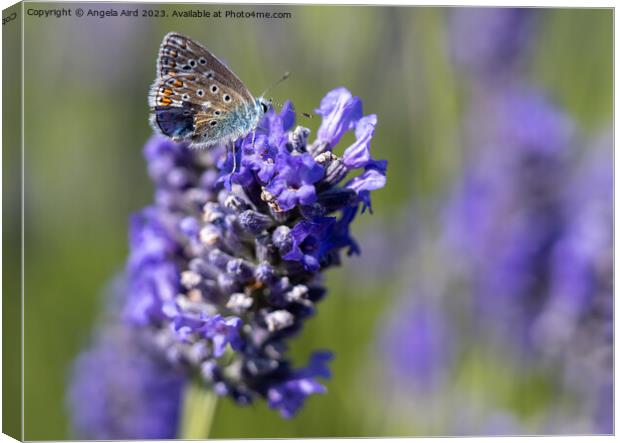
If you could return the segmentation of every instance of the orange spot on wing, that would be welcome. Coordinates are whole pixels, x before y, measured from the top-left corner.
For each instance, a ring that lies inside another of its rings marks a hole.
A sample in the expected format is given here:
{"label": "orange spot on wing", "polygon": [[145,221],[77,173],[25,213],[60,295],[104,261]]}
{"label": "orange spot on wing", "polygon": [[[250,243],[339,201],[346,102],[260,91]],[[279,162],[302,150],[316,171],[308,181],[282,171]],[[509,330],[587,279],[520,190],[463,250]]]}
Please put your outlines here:
{"label": "orange spot on wing", "polygon": [[183,86],[183,82],[177,79],[177,80],[174,81],[173,85],[176,87],[181,87]]}

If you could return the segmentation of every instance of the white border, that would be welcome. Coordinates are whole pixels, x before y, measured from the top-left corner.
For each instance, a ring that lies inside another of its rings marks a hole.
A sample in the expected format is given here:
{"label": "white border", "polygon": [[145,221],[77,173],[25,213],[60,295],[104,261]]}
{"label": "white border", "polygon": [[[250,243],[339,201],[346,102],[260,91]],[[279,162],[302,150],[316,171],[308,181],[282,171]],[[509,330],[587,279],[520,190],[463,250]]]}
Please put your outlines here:
{"label": "white border", "polygon": [[[495,1],[479,0],[471,3],[463,1],[446,1],[442,2],[421,0],[414,3],[402,0],[392,0],[386,3],[378,4],[382,6],[394,5],[399,6],[512,6],[567,8],[614,8],[614,142],[617,124],[615,111],[618,105],[618,98],[615,93],[615,85],[618,80],[616,65],[618,46],[618,35],[615,31],[615,5],[613,1],[591,0],[586,2],[574,0],[556,1],[540,1],[524,0],[517,2],[499,4]],[[553,437],[453,437],[423,438],[380,438],[375,440],[398,443],[409,441],[425,443],[445,443],[463,440],[508,443],[528,442],[534,439],[538,441],[563,443],[580,442],[599,442],[616,441],[616,437],[585,436],[581,437],[571,436],[557,436]],[[316,0],[310,3],[298,0],[291,0],[283,2],[257,2],[249,0],[207,1],[155,1],[135,0],[125,3],[151,3],[222,4],[253,4],[251,3],[282,5],[287,4],[346,5],[379,5],[374,2],[366,0],[340,0],[336,3],[325,0]],[[21,127],[22,147],[22,156],[21,171],[22,175],[21,192],[21,244],[22,248],[21,263],[21,283],[23,292],[24,286],[24,191],[25,155],[23,144],[24,138],[24,84],[22,81],[22,123]],[[21,365],[23,378],[24,360],[23,346],[24,342],[24,296],[22,292],[22,329],[21,333],[22,347]],[[614,246],[618,224],[618,214],[614,199]],[[618,355],[614,351],[614,380],[618,380]],[[24,434],[24,392],[22,379],[22,437]],[[9,0],[0,0],[1,9],[5,9],[17,2]],[[617,170],[620,162],[615,154],[615,142],[614,144],[614,170]],[[614,337],[619,337],[620,328],[616,320],[614,327]],[[15,441],[4,434],[0,434],[0,442]],[[24,43],[22,37],[22,74],[24,71]],[[336,441],[342,439],[312,439],[313,441],[324,442]],[[614,399],[618,399],[618,383],[614,383]],[[614,198],[618,193],[618,185],[614,175]],[[614,266],[614,287],[617,287],[618,275]],[[619,412],[615,406],[614,421],[618,424]],[[345,440],[353,442],[361,442],[368,439],[353,438]],[[618,309],[614,302],[614,318],[617,319]],[[618,257],[614,248],[614,264],[616,264]],[[26,1],[30,3],[53,3],[51,2]],[[261,442],[274,442],[281,441],[268,439]],[[22,13],[22,33],[24,28],[24,17]],[[227,442],[235,442],[243,440],[221,440]],[[86,2],[97,3],[97,0],[86,0]],[[0,175],[1,173],[2,160],[0,156]],[[152,440],[151,441],[164,442],[169,440]],[[0,353],[0,376],[2,370]],[[2,407],[0,404],[0,426]],[[0,137],[2,131],[0,117]],[[3,241],[0,237],[0,248]],[[0,255],[0,265],[3,260]],[[0,194],[0,204],[2,199]]]}

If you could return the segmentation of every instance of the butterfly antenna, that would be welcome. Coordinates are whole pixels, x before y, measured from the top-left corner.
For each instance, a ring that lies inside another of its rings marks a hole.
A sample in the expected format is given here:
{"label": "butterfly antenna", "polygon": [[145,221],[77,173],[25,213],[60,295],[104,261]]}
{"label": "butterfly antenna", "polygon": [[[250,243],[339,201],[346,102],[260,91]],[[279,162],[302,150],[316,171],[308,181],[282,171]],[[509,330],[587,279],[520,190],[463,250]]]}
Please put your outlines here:
{"label": "butterfly antenna", "polygon": [[[262,93],[260,97],[264,97],[266,94],[268,92],[276,86],[288,78],[290,74],[289,72],[285,72],[281,78],[275,82]],[[270,97],[269,102],[274,104],[277,105],[281,109],[283,105],[280,102],[273,100],[274,99]],[[304,112],[300,113],[305,117],[310,119],[313,117],[310,113]]]}
{"label": "butterfly antenna", "polygon": [[264,91],[261,95],[261,97],[264,97],[266,93],[273,89],[276,86],[288,78],[290,74],[289,72],[285,72],[282,77],[275,82]]}
{"label": "butterfly antenna", "polygon": [[270,98],[269,101],[270,104],[273,104],[279,108],[282,108],[283,104],[277,101],[272,98]]}
{"label": "butterfly antenna", "polygon": [[[282,108],[283,106],[283,104],[277,101],[276,102],[273,98],[269,98],[269,103],[276,105],[278,108]],[[314,117],[309,113],[305,112],[301,112],[301,115],[309,119],[311,119]]]}

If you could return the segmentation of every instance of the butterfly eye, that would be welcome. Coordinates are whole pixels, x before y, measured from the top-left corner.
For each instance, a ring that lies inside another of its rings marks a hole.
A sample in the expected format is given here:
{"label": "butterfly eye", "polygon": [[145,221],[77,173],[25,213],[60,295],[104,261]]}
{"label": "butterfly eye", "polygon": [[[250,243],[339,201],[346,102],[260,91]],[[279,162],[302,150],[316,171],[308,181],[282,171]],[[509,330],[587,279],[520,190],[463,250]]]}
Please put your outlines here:
{"label": "butterfly eye", "polygon": [[260,103],[260,104],[262,108],[264,114],[265,113],[269,110],[268,109],[267,105],[263,102]]}
{"label": "butterfly eye", "polygon": [[200,57],[199,62],[201,65],[205,65],[207,62],[205,58],[201,58]]}
{"label": "butterfly eye", "polygon": [[210,88],[211,92],[215,94],[216,93],[217,93],[219,89],[217,85],[212,85]]}
{"label": "butterfly eye", "polygon": [[228,103],[229,102],[232,100],[231,96],[227,94],[226,93],[223,97],[224,102]]}
{"label": "butterfly eye", "polygon": [[198,89],[197,91],[197,95],[200,97],[202,97],[204,95],[204,91],[202,89]]}

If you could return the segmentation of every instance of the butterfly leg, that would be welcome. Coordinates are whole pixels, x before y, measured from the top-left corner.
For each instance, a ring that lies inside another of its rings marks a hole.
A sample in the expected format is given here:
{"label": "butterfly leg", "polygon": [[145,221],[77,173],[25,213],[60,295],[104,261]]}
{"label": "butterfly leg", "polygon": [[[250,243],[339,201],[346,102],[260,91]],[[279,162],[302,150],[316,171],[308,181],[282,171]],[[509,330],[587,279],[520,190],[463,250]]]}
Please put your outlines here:
{"label": "butterfly leg", "polygon": [[235,143],[233,140],[230,145],[230,149],[232,152],[233,163],[233,167],[231,173],[231,174],[236,172],[236,166],[237,168],[236,161],[236,148]]}

